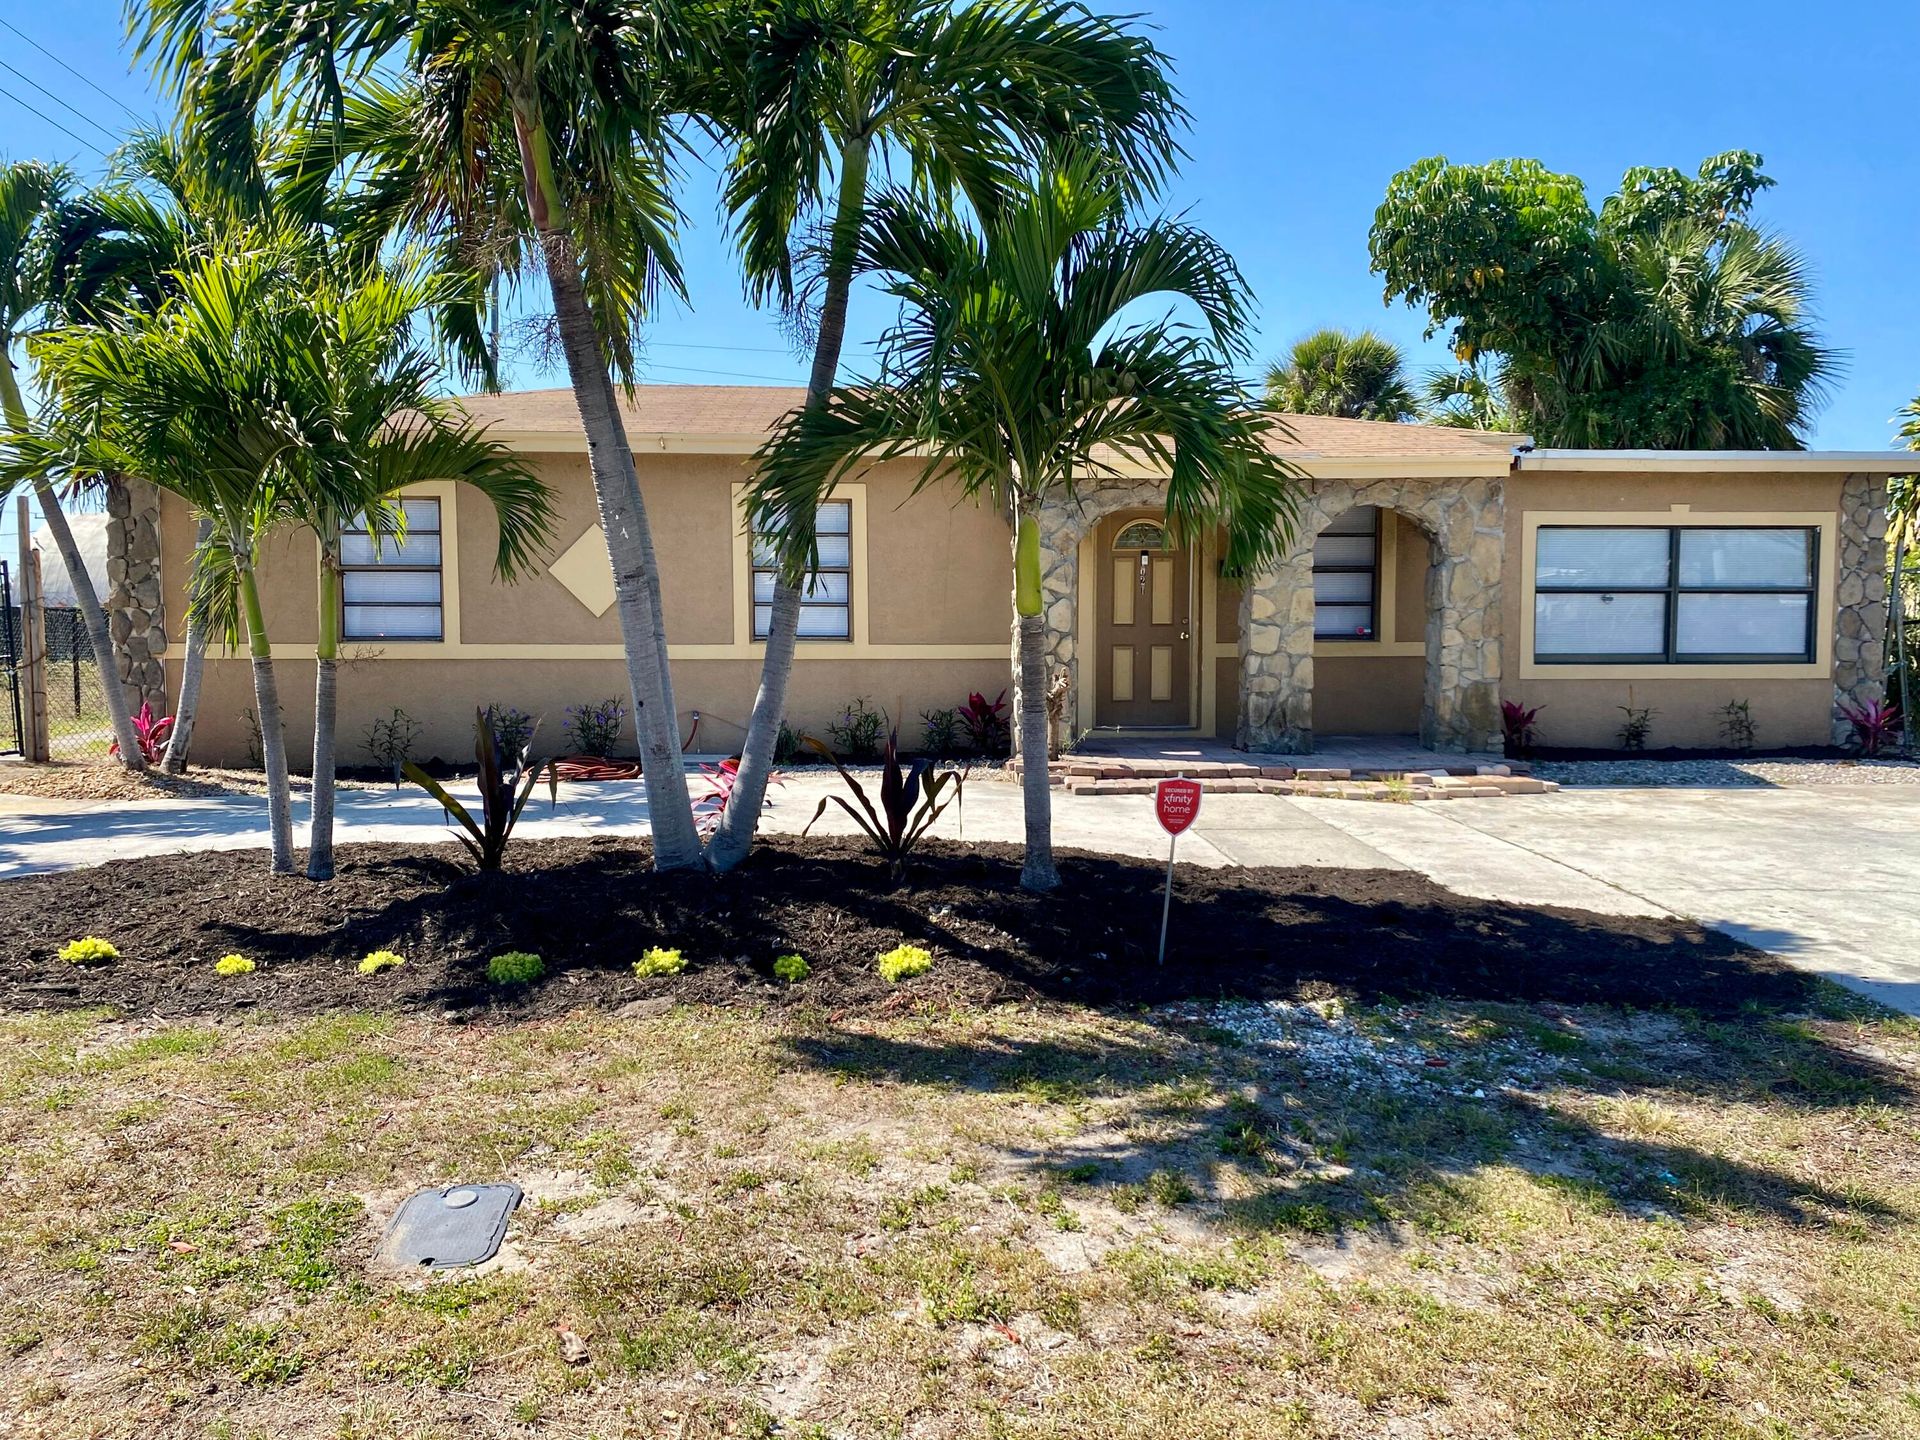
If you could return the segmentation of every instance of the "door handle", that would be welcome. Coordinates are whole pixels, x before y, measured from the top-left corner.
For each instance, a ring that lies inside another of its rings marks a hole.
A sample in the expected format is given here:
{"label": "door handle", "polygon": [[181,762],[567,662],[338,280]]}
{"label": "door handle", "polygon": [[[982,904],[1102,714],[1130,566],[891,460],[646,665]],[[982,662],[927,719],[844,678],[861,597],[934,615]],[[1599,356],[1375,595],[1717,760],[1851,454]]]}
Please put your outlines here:
{"label": "door handle", "polygon": [[1189,620],[1183,617],[1180,627],[1179,640],[1186,641],[1191,638]]}

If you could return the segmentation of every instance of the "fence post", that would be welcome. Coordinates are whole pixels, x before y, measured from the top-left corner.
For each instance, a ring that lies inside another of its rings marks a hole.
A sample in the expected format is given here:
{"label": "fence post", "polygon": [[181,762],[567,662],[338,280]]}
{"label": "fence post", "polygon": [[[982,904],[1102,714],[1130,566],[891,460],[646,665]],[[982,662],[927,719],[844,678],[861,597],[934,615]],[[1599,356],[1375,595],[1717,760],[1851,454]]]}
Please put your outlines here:
{"label": "fence post", "polygon": [[23,758],[32,762],[45,763],[51,759],[46,682],[47,638],[39,551],[32,546],[29,503],[23,495],[18,501],[20,564],[21,655],[16,683],[21,686]]}

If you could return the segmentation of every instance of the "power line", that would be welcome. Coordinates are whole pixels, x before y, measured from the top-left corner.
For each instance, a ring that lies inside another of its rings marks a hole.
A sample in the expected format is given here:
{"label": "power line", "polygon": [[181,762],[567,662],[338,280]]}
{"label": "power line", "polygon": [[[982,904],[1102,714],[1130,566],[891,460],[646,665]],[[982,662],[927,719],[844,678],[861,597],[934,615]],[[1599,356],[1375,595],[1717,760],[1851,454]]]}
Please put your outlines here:
{"label": "power line", "polygon": [[122,137],[97,121],[61,96],[49,89],[7,62],[0,60],[0,69],[4,69],[98,130],[117,144]]}
{"label": "power line", "polygon": [[8,21],[0,18],[0,25],[13,33],[104,97],[116,104],[137,122],[144,124],[147,120],[116,96]]}
{"label": "power line", "polygon": [[104,157],[104,152],[98,143],[85,139],[3,87],[0,87],[0,96],[12,101],[53,128],[68,136],[83,146]]}

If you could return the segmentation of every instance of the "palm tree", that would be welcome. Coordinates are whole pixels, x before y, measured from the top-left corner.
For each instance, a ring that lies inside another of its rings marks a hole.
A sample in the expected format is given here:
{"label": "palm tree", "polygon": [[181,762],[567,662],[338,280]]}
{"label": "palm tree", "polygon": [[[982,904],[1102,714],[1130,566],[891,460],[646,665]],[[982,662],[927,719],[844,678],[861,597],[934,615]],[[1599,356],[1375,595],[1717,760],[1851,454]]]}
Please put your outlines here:
{"label": "palm tree", "polygon": [[[804,412],[762,451],[750,509],[764,529],[805,513],[838,478],[862,462],[914,455],[921,458],[920,487],[948,480],[1011,515],[1026,839],[1022,885],[1044,893],[1060,883],[1052,856],[1038,512],[1051,503],[1072,503],[1082,485],[1115,474],[1123,458],[1166,467],[1165,513],[1177,538],[1225,525],[1230,565],[1257,567],[1283,550],[1296,501],[1289,470],[1267,443],[1285,429],[1275,416],[1248,408],[1232,367],[1246,353],[1247,287],[1230,257],[1205,234],[1174,221],[1129,222],[1122,187],[1098,161],[1076,154],[1051,158],[974,228],[944,206],[926,207],[898,192],[877,204],[862,253],[867,268],[894,276],[887,288],[902,304],[902,316],[884,340],[884,368],[872,382],[835,388],[827,407]],[[1135,305],[1158,297],[1196,308],[1201,325],[1134,317]],[[803,569],[814,541],[788,531],[787,560]]]}
{"label": "palm tree", "polygon": [[1591,448],[1642,446],[1684,449],[1801,449],[1803,431],[1840,369],[1841,357],[1818,340],[1812,325],[1811,281],[1804,261],[1787,243],[1745,225],[1719,226],[1692,221],[1676,221],[1622,238],[1616,255],[1629,301],[1579,333],[1570,353],[1545,373],[1524,373],[1510,363],[1514,393],[1526,401],[1538,429],[1556,445]]}
{"label": "palm tree", "polygon": [[1490,379],[1480,366],[1463,366],[1453,369],[1433,369],[1426,374],[1420,388],[1418,417],[1423,424],[1465,429],[1518,433],[1525,432],[1525,422],[1509,396],[1503,367]]}
{"label": "palm tree", "polygon": [[255,569],[260,542],[289,519],[282,461],[297,441],[276,411],[274,301],[288,289],[285,266],[269,253],[212,256],[179,275],[179,292],[156,311],[114,329],[74,325],[39,338],[34,353],[49,396],[41,427],[7,437],[5,475],[78,478],[132,472],[181,497],[211,522],[212,537],[196,554],[191,609],[204,620],[216,617],[233,642],[243,625],[250,651],[267,786],[273,872],[290,874],[294,869],[286,753],[280,701]]}
{"label": "palm tree", "polygon": [[1296,341],[1286,359],[1273,363],[1265,379],[1266,405],[1281,412],[1398,422],[1413,418],[1416,412],[1415,400],[1403,377],[1401,352],[1394,344],[1370,329],[1354,333],[1336,328],[1323,328]]}
{"label": "palm tree", "polygon": [[458,481],[474,487],[492,503],[497,525],[496,575],[509,581],[530,564],[552,533],[550,490],[516,456],[467,422],[459,408],[436,393],[441,375],[434,357],[412,339],[418,318],[440,308],[451,281],[416,264],[357,270],[322,246],[298,269],[306,281],[277,317],[290,367],[278,405],[299,439],[284,461],[287,510],[319,540],[320,574],[311,821],[307,874],[311,880],[332,879],[337,681],[341,636],[343,532],[362,515],[375,544],[405,531],[401,492],[434,481]]}
{"label": "palm tree", "polygon": [[[373,201],[398,207],[421,236],[458,253],[485,278],[538,265],[544,270],[581,419],[612,571],[646,779],[655,864],[665,870],[703,862],[682,761],[651,530],[618,404],[616,381],[633,378],[633,336],[660,279],[679,283],[673,244],[677,215],[668,193],[671,104],[690,57],[708,54],[714,7],[687,0],[263,0],[241,7],[211,7],[202,0],[136,0],[132,28],[136,46],[177,90],[202,147],[214,157],[246,142],[270,101],[320,119],[342,162],[358,150],[376,160],[363,185]],[[406,77],[396,89],[373,83],[375,71]]]}
{"label": "palm tree", "polygon": [[[175,289],[175,274],[239,226],[268,223],[276,212],[279,192],[268,186],[256,164],[244,185],[217,185],[176,136],[140,129],[113,155],[107,184],[79,194],[58,210],[55,267],[68,319],[107,326],[128,310],[152,313]],[[184,773],[190,753],[207,645],[207,626],[187,617],[180,684],[161,770],[174,776]],[[203,516],[196,534],[196,550],[209,542],[213,527]]]}
{"label": "palm tree", "polygon": [[[1152,190],[1177,152],[1173,134],[1185,117],[1169,81],[1167,60],[1149,41],[1076,5],[977,2],[957,9],[947,0],[740,0],[726,25],[726,63],[712,69],[713,90],[698,103],[738,139],[724,196],[736,226],[750,299],[778,302],[815,337],[805,409],[823,408],[838,374],[852,285],[859,265],[875,159],[898,156],[925,193],[997,194],[1014,166],[1054,142],[1074,138],[1109,155],[1143,189]],[[794,571],[776,577],[761,677],[733,793],[707,851],[710,866],[724,872],[746,858],[757,830],[791,677],[805,575]],[[825,241],[811,275],[795,279],[811,233],[825,219]]]}
{"label": "palm tree", "polygon": [[[14,343],[59,320],[60,307],[55,264],[54,219],[71,186],[66,171],[33,160],[0,166],[0,418],[14,435],[25,435],[33,425],[16,373],[13,354]],[[120,683],[105,614],[51,480],[42,474],[31,480],[48,528],[69,578],[101,679],[101,686],[120,762],[130,770],[143,771],[147,765],[136,738],[125,691]]]}

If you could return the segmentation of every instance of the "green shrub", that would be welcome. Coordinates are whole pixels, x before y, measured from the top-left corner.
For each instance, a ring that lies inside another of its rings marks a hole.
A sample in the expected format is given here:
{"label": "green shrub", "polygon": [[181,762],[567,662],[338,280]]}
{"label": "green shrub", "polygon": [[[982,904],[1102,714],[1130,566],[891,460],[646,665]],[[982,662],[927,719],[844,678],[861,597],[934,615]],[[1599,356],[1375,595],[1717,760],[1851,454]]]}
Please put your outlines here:
{"label": "green shrub", "polygon": [[104,963],[120,958],[120,951],[110,942],[97,936],[88,936],[68,942],[60,950],[57,957],[66,963],[82,966]]}
{"label": "green shrub", "polygon": [[237,954],[228,954],[216,961],[214,967],[217,974],[224,977],[234,977],[253,973],[257,967],[253,959]]}
{"label": "green shrub", "polygon": [[795,984],[808,978],[811,973],[811,967],[804,957],[797,954],[788,954],[777,957],[772,966],[774,977],[788,984]]}
{"label": "green shrub", "polygon": [[638,961],[634,962],[633,969],[637,977],[650,978],[676,975],[684,971],[687,962],[680,950],[656,947],[648,949]]}
{"label": "green shrub", "polygon": [[403,966],[407,962],[403,956],[391,950],[376,950],[368,954],[358,963],[357,970],[361,975],[374,975],[387,970]]}
{"label": "green shrub", "polygon": [[933,956],[924,949],[908,944],[903,944],[876,957],[880,975],[890,982],[895,983],[927,973],[933,962]]}
{"label": "green shrub", "polygon": [[487,974],[490,981],[500,985],[528,984],[542,977],[545,971],[544,962],[540,956],[528,952],[510,951],[492,957],[487,964]]}

